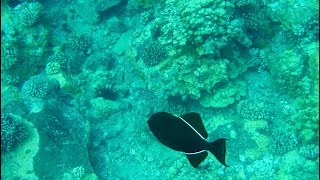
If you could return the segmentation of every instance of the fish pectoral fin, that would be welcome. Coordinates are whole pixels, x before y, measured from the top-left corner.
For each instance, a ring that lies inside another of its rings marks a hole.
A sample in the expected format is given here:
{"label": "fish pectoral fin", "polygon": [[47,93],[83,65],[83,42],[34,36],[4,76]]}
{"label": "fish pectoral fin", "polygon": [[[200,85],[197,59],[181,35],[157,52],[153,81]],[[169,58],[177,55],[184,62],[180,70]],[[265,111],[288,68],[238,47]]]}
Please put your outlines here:
{"label": "fish pectoral fin", "polygon": [[202,161],[206,158],[208,154],[207,151],[202,151],[204,152],[196,153],[186,153],[187,158],[191,164],[194,168],[197,168]]}

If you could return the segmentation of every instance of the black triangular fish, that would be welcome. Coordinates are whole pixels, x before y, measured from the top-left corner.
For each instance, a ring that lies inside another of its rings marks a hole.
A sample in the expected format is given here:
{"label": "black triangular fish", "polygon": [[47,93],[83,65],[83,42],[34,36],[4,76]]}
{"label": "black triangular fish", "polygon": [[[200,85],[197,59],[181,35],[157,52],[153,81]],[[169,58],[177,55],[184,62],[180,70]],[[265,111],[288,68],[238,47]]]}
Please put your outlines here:
{"label": "black triangular fish", "polygon": [[164,112],[159,112],[154,114],[149,118],[147,122],[150,129],[155,136],[161,143],[174,150],[178,151],[185,152],[189,161],[194,168],[198,167],[198,166],[208,155],[207,151],[211,152],[215,156],[219,162],[225,166],[229,167],[225,162],[225,153],[226,155],[225,141],[228,140],[224,138],[218,139],[210,143],[205,140],[208,136],[208,134],[202,122],[200,115],[197,113],[189,113],[185,114],[180,117],[177,117],[171,114]]}

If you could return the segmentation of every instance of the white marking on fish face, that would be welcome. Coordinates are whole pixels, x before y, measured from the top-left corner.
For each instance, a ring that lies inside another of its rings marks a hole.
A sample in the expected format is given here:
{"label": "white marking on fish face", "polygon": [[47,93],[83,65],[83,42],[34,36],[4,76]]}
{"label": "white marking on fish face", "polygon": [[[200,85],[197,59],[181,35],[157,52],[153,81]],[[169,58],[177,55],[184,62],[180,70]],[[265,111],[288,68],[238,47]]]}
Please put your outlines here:
{"label": "white marking on fish face", "polygon": [[207,150],[201,150],[201,151],[190,153],[184,153],[187,155],[192,155],[199,154],[206,151]]}
{"label": "white marking on fish face", "polygon": [[201,138],[205,140],[204,136],[203,138],[202,136],[196,129],[191,126],[188,122],[183,119],[184,118],[178,117],[184,122],[188,125],[188,126],[192,128],[192,130],[194,130]]}

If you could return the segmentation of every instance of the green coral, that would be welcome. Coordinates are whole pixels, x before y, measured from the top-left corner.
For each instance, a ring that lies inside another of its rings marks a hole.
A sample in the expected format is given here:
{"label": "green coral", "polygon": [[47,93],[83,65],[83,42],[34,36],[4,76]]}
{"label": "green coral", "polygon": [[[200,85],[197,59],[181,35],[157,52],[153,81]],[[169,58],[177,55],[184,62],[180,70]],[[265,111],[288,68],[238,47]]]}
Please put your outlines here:
{"label": "green coral", "polygon": [[76,167],[72,169],[71,174],[74,180],[75,179],[80,179],[84,177],[85,175],[85,169],[81,166],[77,167]]}
{"label": "green coral", "polygon": [[6,74],[1,76],[1,82],[3,82],[9,85],[16,85],[19,81],[19,76],[18,76],[14,74],[8,73]]}

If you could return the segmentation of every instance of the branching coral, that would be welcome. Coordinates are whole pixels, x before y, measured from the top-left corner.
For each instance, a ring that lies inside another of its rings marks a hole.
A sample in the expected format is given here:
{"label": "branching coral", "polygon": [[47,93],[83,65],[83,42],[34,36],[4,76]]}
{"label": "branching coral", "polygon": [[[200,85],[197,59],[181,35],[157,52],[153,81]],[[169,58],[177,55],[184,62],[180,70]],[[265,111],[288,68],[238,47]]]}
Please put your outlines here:
{"label": "branching coral", "polygon": [[68,37],[67,44],[72,48],[80,52],[86,52],[91,45],[92,41],[90,37],[88,35],[74,32],[71,32]]}
{"label": "branching coral", "polygon": [[34,24],[37,20],[39,16],[40,12],[43,9],[42,5],[38,2],[24,2],[15,7],[15,12],[17,17],[18,23],[22,26],[30,26]]}
{"label": "branching coral", "polygon": [[14,66],[18,60],[18,49],[13,46],[13,44],[1,43],[1,69],[7,70]]}
{"label": "branching coral", "polygon": [[276,154],[278,154],[282,155],[286,153],[296,147],[298,143],[298,140],[293,132],[289,131],[275,131],[272,133],[272,137],[274,144],[275,149],[274,149]]}
{"label": "branching coral", "polygon": [[33,76],[27,81],[23,84],[21,92],[24,97],[29,97],[44,98],[51,90],[52,85],[51,87],[50,81],[46,76],[42,75],[37,75],[39,76]]}
{"label": "branching coral", "polygon": [[7,114],[1,114],[1,151],[4,152],[10,151],[12,150],[20,144],[28,137],[28,133],[24,125],[20,122],[16,120],[12,117]]}
{"label": "branching coral", "polygon": [[268,109],[264,103],[259,103],[248,100],[243,100],[239,102],[237,106],[237,111],[240,116],[244,118],[255,119],[266,119],[269,117],[269,113],[267,109]]}
{"label": "branching coral", "polygon": [[143,60],[144,64],[148,66],[154,66],[158,64],[166,57],[166,53],[165,50],[161,44],[156,40],[149,38],[151,39],[147,39],[137,46],[137,54],[138,58]]}
{"label": "branching coral", "polygon": [[319,146],[315,144],[309,144],[311,145],[304,146],[299,149],[299,153],[303,156],[308,159],[315,159],[319,157]]}

